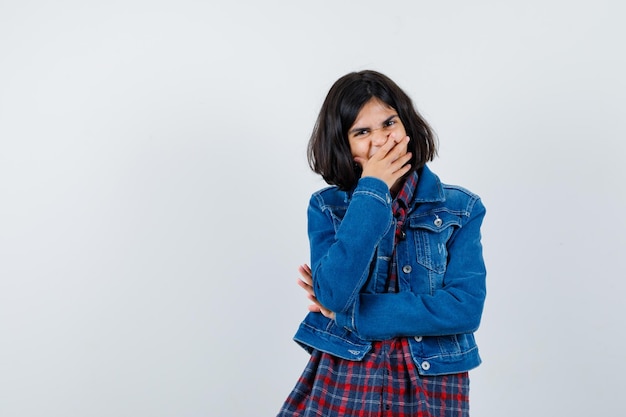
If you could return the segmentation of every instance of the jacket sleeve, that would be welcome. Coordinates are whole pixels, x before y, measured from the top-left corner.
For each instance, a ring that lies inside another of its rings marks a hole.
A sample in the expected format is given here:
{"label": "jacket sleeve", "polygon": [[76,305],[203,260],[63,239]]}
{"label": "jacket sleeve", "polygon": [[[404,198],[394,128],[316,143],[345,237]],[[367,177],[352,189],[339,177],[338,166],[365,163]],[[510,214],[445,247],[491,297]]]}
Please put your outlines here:
{"label": "jacket sleeve", "polygon": [[354,308],[354,330],[362,338],[368,340],[382,340],[400,336],[439,336],[474,332],[478,327],[481,319],[486,292],[486,271],[483,258],[480,229],[485,213],[485,209],[481,201],[477,199],[466,222],[453,235],[448,244],[448,261],[442,287],[429,294],[417,294],[408,291],[397,293],[360,294]]}
{"label": "jacket sleeve", "polygon": [[379,242],[392,225],[391,198],[386,184],[381,180],[371,177],[365,177],[360,179],[353,193],[348,207],[336,230],[337,221],[333,219],[332,214],[319,194],[314,194],[310,201],[308,212],[308,230],[311,253],[311,263],[315,295],[322,305],[339,315],[353,316],[353,308],[357,303],[359,291],[367,280],[375,249]]}

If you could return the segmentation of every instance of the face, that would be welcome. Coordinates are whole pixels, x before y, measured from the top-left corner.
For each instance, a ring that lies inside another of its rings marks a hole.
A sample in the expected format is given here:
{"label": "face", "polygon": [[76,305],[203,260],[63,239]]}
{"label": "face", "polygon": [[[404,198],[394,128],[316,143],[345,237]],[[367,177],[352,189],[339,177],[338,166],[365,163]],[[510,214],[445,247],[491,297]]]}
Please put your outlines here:
{"label": "face", "polygon": [[357,156],[368,159],[389,139],[402,138],[406,135],[405,129],[395,109],[394,109],[382,101],[376,98],[372,98],[364,105],[358,114],[353,124],[348,131],[348,140],[353,158]]}

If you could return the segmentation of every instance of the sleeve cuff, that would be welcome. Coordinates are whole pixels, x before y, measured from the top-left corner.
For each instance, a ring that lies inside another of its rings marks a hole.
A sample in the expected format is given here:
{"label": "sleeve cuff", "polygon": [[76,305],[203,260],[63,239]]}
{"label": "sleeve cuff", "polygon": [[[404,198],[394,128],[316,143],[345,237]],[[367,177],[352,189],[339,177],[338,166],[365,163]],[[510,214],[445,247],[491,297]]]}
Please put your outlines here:
{"label": "sleeve cuff", "polygon": [[342,313],[335,313],[335,321],[337,325],[350,331],[353,332],[355,331],[354,323],[353,320],[354,316],[353,312],[355,307],[354,306],[346,312]]}

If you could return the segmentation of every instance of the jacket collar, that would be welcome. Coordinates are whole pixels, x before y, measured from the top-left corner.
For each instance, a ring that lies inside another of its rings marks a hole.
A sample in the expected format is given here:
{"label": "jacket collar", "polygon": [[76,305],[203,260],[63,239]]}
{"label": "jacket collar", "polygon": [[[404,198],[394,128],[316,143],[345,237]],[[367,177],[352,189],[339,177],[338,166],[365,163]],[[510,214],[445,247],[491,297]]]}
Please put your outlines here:
{"label": "jacket collar", "polygon": [[444,190],[439,177],[435,174],[426,165],[419,170],[419,176],[416,193],[413,202],[414,204],[432,202],[440,202],[445,200]]}
{"label": "jacket collar", "polygon": [[[442,184],[438,176],[431,171],[425,164],[421,169],[418,170],[418,174],[417,191],[413,198],[412,205],[416,205],[420,203],[437,202],[445,201],[445,196]],[[354,188],[345,193],[345,201],[348,202],[352,197],[354,190]]]}

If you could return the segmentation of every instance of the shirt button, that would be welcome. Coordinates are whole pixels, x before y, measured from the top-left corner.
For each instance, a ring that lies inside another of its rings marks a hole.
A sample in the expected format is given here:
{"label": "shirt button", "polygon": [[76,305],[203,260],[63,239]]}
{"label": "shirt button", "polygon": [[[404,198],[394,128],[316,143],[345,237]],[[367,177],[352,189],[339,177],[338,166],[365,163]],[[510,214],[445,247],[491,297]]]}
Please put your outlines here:
{"label": "shirt button", "polygon": [[402,231],[401,232],[399,237],[401,240],[405,240],[406,238],[406,232]]}
{"label": "shirt button", "polygon": [[421,368],[426,371],[428,371],[430,368],[430,363],[427,361],[423,361],[421,364]]}
{"label": "shirt button", "polygon": [[407,274],[411,272],[412,271],[412,267],[409,265],[405,265],[404,267],[403,265],[402,271]]}
{"label": "shirt button", "polygon": [[422,336],[416,336],[414,337],[415,341],[420,342],[424,339],[423,338]]}

